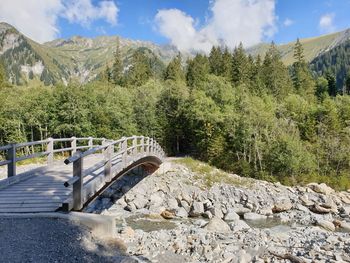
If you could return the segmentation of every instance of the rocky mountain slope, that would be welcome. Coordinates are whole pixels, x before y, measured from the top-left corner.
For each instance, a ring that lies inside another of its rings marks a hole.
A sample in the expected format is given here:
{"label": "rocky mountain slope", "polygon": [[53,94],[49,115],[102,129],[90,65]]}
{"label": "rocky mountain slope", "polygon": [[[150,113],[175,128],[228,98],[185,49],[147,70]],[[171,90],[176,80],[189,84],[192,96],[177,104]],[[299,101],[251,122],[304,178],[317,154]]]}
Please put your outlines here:
{"label": "rocky mountain slope", "polygon": [[129,254],[138,258],[139,262],[271,262],[350,262],[350,191],[337,192],[324,184],[313,183],[306,186],[289,187],[276,183],[272,183],[246,178],[233,174],[229,174],[203,163],[194,160],[169,158],[156,173],[148,176],[137,174],[130,174],[123,177],[106,190],[99,199],[86,208],[86,212],[100,213],[115,217],[118,227],[117,237],[125,242]]}
{"label": "rocky mountain slope", "polygon": [[[33,79],[38,79],[46,85],[57,83],[66,83],[71,80],[76,80],[82,83],[95,79],[107,66],[112,64],[113,57],[118,41],[120,45],[121,51],[125,66],[127,69],[129,59],[135,49],[147,49],[147,53],[158,58],[166,64],[179,52],[175,47],[168,45],[159,45],[149,42],[126,39],[115,36],[102,36],[94,38],[88,38],[77,36],[67,39],[59,39],[46,43],[40,44],[26,37],[13,27],[6,23],[0,23],[0,58],[3,62],[10,82],[18,85],[22,85]],[[318,37],[305,39],[301,39],[305,52],[306,59],[310,61],[350,39],[350,29],[344,31]],[[293,52],[294,42],[277,46],[281,52],[282,60],[288,65],[293,62]],[[255,55],[259,54],[263,56],[269,47],[269,44],[263,43],[252,47],[247,50],[248,53]],[[185,57],[191,54],[184,54]]]}
{"label": "rocky mountain slope", "polygon": [[[331,34],[311,38],[299,39],[303,46],[306,60],[310,62],[311,61],[323,53],[328,51],[350,39],[350,29],[348,29],[343,31]],[[293,50],[295,41],[285,44],[278,45],[278,49],[281,51],[282,60],[285,64],[289,65],[293,63]],[[247,52],[253,55],[258,55],[264,56],[270,45],[266,43],[262,43],[247,49]]]}
{"label": "rocky mountain slope", "polygon": [[179,52],[174,47],[168,46],[160,46],[149,42],[125,39],[114,36],[104,36],[93,38],[87,38],[76,36],[69,39],[59,39],[46,43],[40,44],[26,37],[9,24],[5,23],[0,23],[0,58],[4,63],[10,82],[19,85],[24,84],[31,79],[39,79],[47,85],[60,82],[66,83],[70,80],[77,80],[83,83],[93,79],[113,61],[113,57],[118,41],[120,46],[121,52],[126,64],[133,51],[140,48],[147,49],[149,54],[153,54],[166,63]]}

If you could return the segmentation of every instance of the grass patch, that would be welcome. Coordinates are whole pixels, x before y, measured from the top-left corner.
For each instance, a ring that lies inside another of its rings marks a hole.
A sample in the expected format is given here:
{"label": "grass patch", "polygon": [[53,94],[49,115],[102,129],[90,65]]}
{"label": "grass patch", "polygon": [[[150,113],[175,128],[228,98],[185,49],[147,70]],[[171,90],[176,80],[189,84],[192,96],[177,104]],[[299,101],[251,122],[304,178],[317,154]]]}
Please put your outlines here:
{"label": "grass patch", "polygon": [[222,170],[212,166],[208,164],[194,159],[189,157],[181,158],[174,161],[174,162],[185,166],[189,169],[195,174],[194,178],[202,183],[206,187],[210,188],[216,183],[223,183],[231,185],[240,186],[244,186],[248,187],[252,184],[252,180],[247,178],[239,178]]}

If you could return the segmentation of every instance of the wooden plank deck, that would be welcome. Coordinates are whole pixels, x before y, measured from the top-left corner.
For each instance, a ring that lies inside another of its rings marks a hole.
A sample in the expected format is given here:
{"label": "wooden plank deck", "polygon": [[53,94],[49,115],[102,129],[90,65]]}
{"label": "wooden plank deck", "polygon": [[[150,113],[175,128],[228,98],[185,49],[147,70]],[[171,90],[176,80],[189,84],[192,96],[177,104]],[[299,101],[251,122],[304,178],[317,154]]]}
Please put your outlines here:
{"label": "wooden plank deck", "polygon": [[[33,173],[28,176],[22,181],[16,182],[10,185],[0,189],[0,213],[27,213],[54,212],[61,208],[63,202],[72,196],[72,187],[65,187],[63,183],[72,178],[72,165],[65,165],[62,160],[50,168],[45,166],[34,170]],[[88,168],[93,165],[102,160],[102,155],[88,156],[84,161],[85,167]]]}

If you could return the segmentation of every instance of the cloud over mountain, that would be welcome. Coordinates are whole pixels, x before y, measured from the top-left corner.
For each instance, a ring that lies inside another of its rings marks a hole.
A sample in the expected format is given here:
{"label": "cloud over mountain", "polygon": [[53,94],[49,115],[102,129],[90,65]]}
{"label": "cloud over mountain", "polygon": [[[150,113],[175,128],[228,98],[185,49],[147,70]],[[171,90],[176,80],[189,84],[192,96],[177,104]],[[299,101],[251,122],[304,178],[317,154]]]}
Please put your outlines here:
{"label": "cloud over mountain", "polygon": [[114,1],[107,0],[99,1],[95,6],[91,0],[14,0],[2,0],[0,7],[0,21],[4,21],[13,25],[26,35],[31,38],[39,42],[43,42],[55,39],[59,34],[60,30],[58,26],[58,19],[62,18],[66,19],[70,22],[79,24],[83,26],[88,26],[96,20],[102,19],[113,26],[117,23],[118,13],[119,10]]}
{"label": "cloud over mountain", "polygon": [[246,0],[214,0],[210,7],[211,16],[202,26],[197,27],[194,18],[178,9],[165,9],[159,10],[155,17],[156,27],[161,34],[167,38],[181,51],[189,51],[193,50],[198,51],[209,52],[212,45],[224,44],[232,48],[236,46],[241,42],[246,46],[251,46],[260,42],[266,37],[272,37],[277,29],[275,23],[276,19],[275,12],[275,0],[262,0],[258,1]]}

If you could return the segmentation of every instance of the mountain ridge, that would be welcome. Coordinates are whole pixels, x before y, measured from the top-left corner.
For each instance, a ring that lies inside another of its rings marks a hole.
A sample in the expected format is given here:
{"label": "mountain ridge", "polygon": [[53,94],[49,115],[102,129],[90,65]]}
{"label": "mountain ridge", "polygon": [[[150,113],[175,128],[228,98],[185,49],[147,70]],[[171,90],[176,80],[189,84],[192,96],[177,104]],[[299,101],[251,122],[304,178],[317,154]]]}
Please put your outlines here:
{"label": "mountain ridge", "polygon": [[[113,57],[118,41],[125,66],[126,68],[131,56],[134,51],[140,48],[146,48],[152,54],[157,57],[166,65],[173,57],[179,53],[176,47],[169,45],[158,45],[149,41],[134,40],[117,36],[97,36],[92,38],[80,36],[73,36],[67,39],[61,38],[40,44],[29,38],[24,35],[11,25],[5,22],[0,22],[0,58],[4,62],[6,71],[10,82],[19,85],[23,85],[32,79],[39,79],[46,85],[54,84],[61,82],[65,84],[72,80],[77,80],[83,84],[94,79],[108,66],[113,63]],[[300,40],[304,48],[306,61],[310,62],[319,56],[350,39],[350,28],[342,31],[326,35],[302,39]],[[293,64],[293,50],[295,41],[284,44],[278,45],[277,46],[281,53],[282,61],[287,65]],[[263,56],[268,49],[270,44],[265,43],[261,43],[246,49],[248,53],[254,56],[259,55]],[[186,57],[193,55],[188,53],[183,55]]]}

